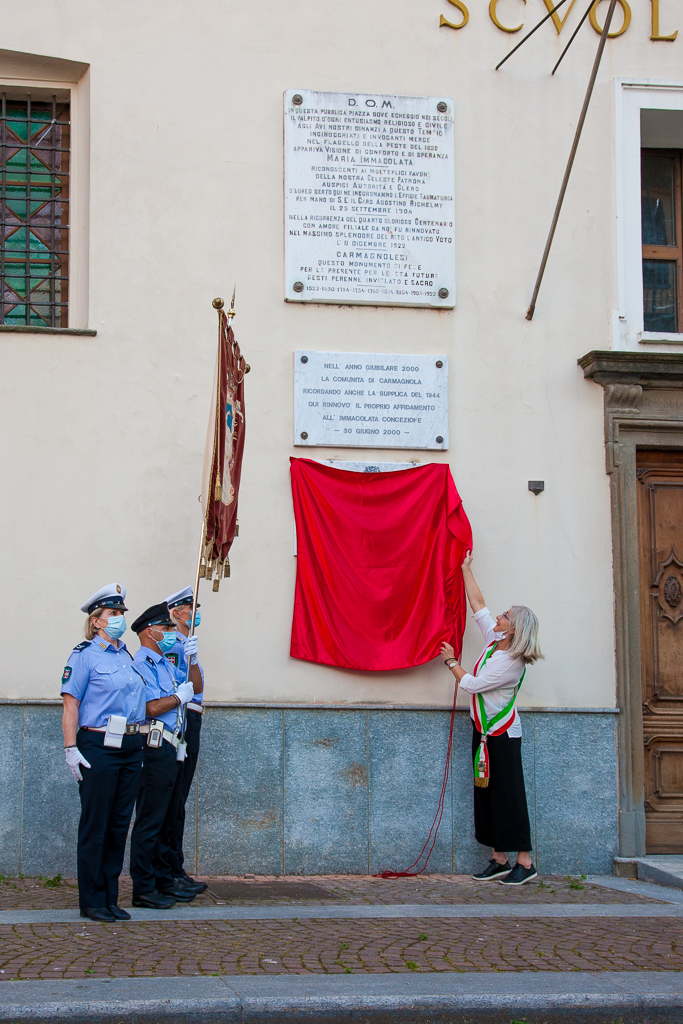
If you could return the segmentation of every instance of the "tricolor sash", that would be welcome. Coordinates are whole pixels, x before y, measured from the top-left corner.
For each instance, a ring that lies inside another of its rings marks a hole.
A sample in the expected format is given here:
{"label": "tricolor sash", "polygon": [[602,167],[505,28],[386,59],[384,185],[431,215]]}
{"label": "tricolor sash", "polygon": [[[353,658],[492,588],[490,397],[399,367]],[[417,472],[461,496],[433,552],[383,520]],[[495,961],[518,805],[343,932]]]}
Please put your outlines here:
{"label": "tricolor sash", "polygon": [[[481,741],[474,762],[474,786],[479,787],[485,787],[489,786],[490,768],[487,740],[489,736],[495,736],[503,734],[511,726],[515,713],[515,703],[516,697],[525,675],[525,668],[509,702],[505,707],[490,719],[486,713],[483,694],[479,693],[471,695],[471,709],[475,726],[481,735]],[[476,664],[472,674],[476,677],[497,648],[497,640],[485,650]]]}

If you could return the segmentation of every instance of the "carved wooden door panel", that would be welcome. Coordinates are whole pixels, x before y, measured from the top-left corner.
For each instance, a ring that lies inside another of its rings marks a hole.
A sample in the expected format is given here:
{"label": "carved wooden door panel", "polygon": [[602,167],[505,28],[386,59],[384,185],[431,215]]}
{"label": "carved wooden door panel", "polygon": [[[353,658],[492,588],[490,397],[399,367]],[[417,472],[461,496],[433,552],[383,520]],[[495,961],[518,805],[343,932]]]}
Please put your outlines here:
{"label": "carved wooden door panel", "polygon": [[641,626],[645,785],[646,845],[648,853],[683,853],[683,452],[638,451],[637,456],[641,600]]}

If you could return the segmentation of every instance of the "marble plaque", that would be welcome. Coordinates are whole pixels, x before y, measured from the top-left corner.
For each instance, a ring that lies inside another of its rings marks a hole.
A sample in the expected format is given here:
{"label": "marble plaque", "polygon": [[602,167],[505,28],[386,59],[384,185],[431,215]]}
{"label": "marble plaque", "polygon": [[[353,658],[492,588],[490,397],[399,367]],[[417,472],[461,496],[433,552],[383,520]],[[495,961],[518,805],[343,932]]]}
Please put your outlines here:
{"label": "marble plaque", "polygon": [[397,449],[425,449],[444,450],[448,448],[448,361],[445,356],[338,353],[303,350],[295,352],[295,445]]}
{"label": "marble plaque", "polygon": [[453,101],[446,97],[413,97],[287,90],[285,98],[285,299],[293,302],[359,304],[452,308],[455,303]]}

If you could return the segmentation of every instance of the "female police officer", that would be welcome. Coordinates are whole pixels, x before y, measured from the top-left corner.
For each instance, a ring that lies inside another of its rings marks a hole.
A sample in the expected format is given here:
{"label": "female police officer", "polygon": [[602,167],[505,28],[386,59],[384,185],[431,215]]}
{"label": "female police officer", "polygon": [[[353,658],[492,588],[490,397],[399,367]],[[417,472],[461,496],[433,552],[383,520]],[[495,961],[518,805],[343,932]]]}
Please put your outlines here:
{"label": "female police officer", "polygon": [[88,614],[85,630],[86,639],[73,650],[62,675],[63,727],[67,765],[79,784],[81,811],[78,833],[77,861],[80,916],[100,921],[128,920],[131,916],[118,906],[118,880],[122,867],[125,844],[142,768],[142,741],[138,725],[145,719],[145,684],[121,638],[125,630],[125,590],[119,584],[111,584],[96,592],[80,609]]}

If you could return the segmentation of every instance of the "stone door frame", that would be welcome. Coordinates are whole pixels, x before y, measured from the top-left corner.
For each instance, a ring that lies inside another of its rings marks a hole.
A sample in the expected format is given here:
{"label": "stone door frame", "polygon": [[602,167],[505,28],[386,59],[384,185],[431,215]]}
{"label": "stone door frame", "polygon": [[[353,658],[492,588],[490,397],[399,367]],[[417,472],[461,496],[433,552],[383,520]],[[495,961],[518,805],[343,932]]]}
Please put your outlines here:
{"label": "stone door frame", "polygon": [[619,785],[619,854],[623,857],[645,856],[644,772],[641,661],[639,545],[637,503],[636,448],[683,450],[683,353],[591,351],[578,361],[586,377],[603,387],[606,469],[610,478],[615,610],[615,648],[618,715],[617,746]]}

